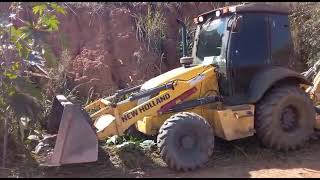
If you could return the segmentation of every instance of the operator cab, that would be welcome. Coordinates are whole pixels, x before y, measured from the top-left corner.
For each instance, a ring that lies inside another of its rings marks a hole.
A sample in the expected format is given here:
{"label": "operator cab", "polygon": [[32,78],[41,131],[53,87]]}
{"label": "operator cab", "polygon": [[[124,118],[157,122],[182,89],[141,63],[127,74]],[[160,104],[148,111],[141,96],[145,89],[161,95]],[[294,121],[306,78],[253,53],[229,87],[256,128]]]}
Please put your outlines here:
{"label": "operator cab", "polygon": [[294,51],[289,24],[288,16],[289,12],[286,8],[271,4],[253,3],[221,8],[199,15],[195,20],[197,27],[192,55],[193,59],[193,64],[212,64],[218,67],[219,71],[219,86],[221,95],[224,96],[227,104],[233,105],[249,103],[249,92],[250,84],[253,78],[262,71],[269,67],[280,66],[293,69],[292,64]]}

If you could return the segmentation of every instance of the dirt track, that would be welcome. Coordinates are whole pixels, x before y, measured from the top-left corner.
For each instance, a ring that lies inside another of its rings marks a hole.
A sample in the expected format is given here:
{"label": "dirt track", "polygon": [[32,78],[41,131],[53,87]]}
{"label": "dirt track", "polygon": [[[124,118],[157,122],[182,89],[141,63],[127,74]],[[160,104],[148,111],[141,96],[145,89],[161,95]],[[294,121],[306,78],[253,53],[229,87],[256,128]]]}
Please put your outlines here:
{"label": "dirt track", "polygon": [[320,139],[316,140],[312,140],[302,149],[286,153],[284,152],[277,152],[261,147],[256,139],[254,137],[232,142],[225,142],[220,140],[216,141],[216,149],[210,161],[202,168],[192,172],[176,172],[167,168],[156,152],[147,156],[140,152],[131,152],[125,153],[120,156],[116,155],[112,151],[108,151],[109,157],[102,150],[98,162],[79,165],[69,165],[57,168],[48,168],[38,167],[36,163],[27,165],[19,165],[21,167],[5,174],[1,173],[1,177],[80,177],[194,177],[263,177],[307,177],[320,178]]}
{"label": "dirt track", "polygon": [[147,177],[194,177],[192,178],[201,177],[220,177],[224,178],[229,177],[287,177],[295,178],[302,177],[320,177],[320,140],[314,140],[307,144],[304,148],[297,151],[287,153],[283,152],[276,152],[260,147],[255,139],[252,138],[247,140],[242,140],[235,142],[224,144],[222,148],[216,152],[211,161],[207,165],[206,167],[194,172],[178,173],[165,169],[154,170],[146,174]]}

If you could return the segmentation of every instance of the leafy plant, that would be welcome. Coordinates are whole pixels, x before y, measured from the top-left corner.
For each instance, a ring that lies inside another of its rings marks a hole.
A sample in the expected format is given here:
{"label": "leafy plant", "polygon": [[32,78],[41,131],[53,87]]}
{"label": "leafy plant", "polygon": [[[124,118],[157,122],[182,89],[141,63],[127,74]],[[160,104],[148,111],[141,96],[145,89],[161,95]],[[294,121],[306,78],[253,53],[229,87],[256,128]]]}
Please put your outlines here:
{"label": "leafy plant", "polygon": [[[47,75],[43,68],[45,61],[44,57],[46,54],[43,44],[43,39],[47,34],[58,30],[60,22],[57,17],[57,14],[66,14],[64,7],[54,2],[37,2],[33,3],[13,2],[10,7],[7,13],[3,13],[0,18],[1,22],[0,27],[0,89],[0,117],[3,119],[13,118],[9,112],[15,112],[18,122],[22,116],[30,116],[30,111],[23,113],[14,111],[20,108],[12,107],[18,104],[28,106],[18,102],[22,98],[15,98],[23,95],[23,97],[35,96],[36,89],[32,82],[29,72],[36,69],[44,74],[43,76]],[[27,19],[28,18],[20,15],[29,10],[32,11],[35,17]],[[39,95],[40,92],[36,93]],[[28,107],[22,108],[27,109]]]}
{"label": "leafy plant", "polygon": [[143,142],[145,140],[141,139],[140,139],[136,137],[126,135],[120,136],[119,136],[116,135],[106,139],[106,145],[118,145],[123,143],[126,142],[138,143],[138,144]]}

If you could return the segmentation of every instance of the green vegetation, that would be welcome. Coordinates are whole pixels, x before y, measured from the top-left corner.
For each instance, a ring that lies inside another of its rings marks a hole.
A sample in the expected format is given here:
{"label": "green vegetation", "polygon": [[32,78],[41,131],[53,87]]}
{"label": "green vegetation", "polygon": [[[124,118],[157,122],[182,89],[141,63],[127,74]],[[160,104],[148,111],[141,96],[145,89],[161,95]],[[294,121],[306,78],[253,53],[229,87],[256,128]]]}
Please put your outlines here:
{"label": "green vegetation", "polygon": [[[0,57],[1,61],[0,68],[0,118],[1,122],[6,121],[9,127],[9,133],[14,133],[19,139],[23,140],[25,136],[24,131],[30,129],[39,128],[41,109],[37,101],[43,98],[42,93],[37,87],[37,78],[31,75],[36,68],[41,72],[39,76],[47,77],[48,73],[42,69],[50,52],[44,45],[44,39],[50,32],[58,31],[60,22],[57,17],[58,14],[67,15],[64,7],[54,2],[49,3],[45,2],[33,3],[13,2],[7,12],[2,12],[0,27]],[[30,10],[33,14],[35,18],[27,18],[21,15],[24,10]],[[30,120],[33,121],[30,125]]]}

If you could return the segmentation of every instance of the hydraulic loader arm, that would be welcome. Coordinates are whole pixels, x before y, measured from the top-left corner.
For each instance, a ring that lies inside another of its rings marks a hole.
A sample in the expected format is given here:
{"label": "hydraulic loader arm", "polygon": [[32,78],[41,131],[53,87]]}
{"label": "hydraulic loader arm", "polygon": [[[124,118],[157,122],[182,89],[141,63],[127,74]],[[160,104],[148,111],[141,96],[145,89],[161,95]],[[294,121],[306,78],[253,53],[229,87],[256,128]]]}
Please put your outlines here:
{"label": "hydraulic loader arm", "polygon": [[317,103],[319,103],[320,97],[320,71],[318,72],[317,73],[314,79],[313,80],[313,85],[309,87],[306,91],[310,96],[313,101]]}
{"label": "hydraulic loader arm", "polygon": [[[98,114],[92,114],[91,118],[97,117],[94,121],[94,125],[97,129],[97,136],[100,140],[104,139],[113,135],[122,135],[130,126],[134,125],[137,121],[141,120],[145,117],[150,116],[157,116],[162,114],[164,107],[167,109],[173,108],[179,101],[183,101],[184,96],[190,92],[195,90],[198,85],[204,81],[208,81],[208,78],[202,78],[208,76],[208,73],[214,73],[213,68],[209,68],[200,75],[200,74],[194,77],[189,80],[174,80],[166,84],[151,90],[146,90],[146,92],[132,97],[113,106],[112,107],[110,102],[105,102],[106,106],[102,108],[102,112],[98,115],[104,114],[99,117],[95,116]],[[147,96],[153,97],[148,100],[138,105],[137,100],[141,98]]]}
{"label": "hydraulic loader arm", "polygon": [[[199,98],[203,86],[206,87],[206,82],[212,82],[215,76],[215,72],[213,66],[204,66],[192,71],[187,71],[179,77],[169,79],[164,77],[159,81],[163,81],[162,85],[154,86],[149,87],[155,87],[142,90],[139,86],[132,88],[117,91],[114,95],[94,101],[82,109],[80,104],[74,104],[66,99],[64,96],[56,96],[53,106],[52,118],[49,119],[50,124],[58,130],[57,138],[53,154],[48,156],[45,166],[59,166],[63,164],[90,162],[96,161],[98,156],[98,140],[103,140],[107,137],[115,135],[122,135],[128,128],[146,117],[155,117],[164,113],[178,110],[179,111],[195,106],[215,101],[216,98],[208,97],[204,100]],[[204,95],[208,90],[204,88]]]}
{"label": "hydraulic loader arm", "polygon": [[320,99],[319,100],[320,86],[319,88],[320,84],[320,60],[319,60],[308,70],[306,72],[302,73],[305,77],[311,81],[313,85],[307,88],[306,91],[310,96],[311,99],[317,104],[318,104]]}
{"label": "hydraulic loader arm", "polygon": [[320,105],[319,107],[320,103],[320,60],[318,60],[314,65],[314,66],[309,69],[305,72],[302,74],[311,81],[312,81],[312,86],[307,87],[306,92],[309,96],[313,102],[315,107],[316,113],[317,113],[315,127],[316,129],[320,130]]}
{"label": "hydraulic loader arm", "polygon": [[103,115],[95,120],[94,125],[98,129],[97,133],[98,139],[103,139],[110,136],[115,135],[122,135],[129,127],[137,122],[137,121],[142,119],[147,116],[154,116],[162,113],[158,111],[160,110],[162,106],[177,98],[187,90],[191,89],[195,86],[193,86],[186,82],[173,82],[173,88],[162,91],[158,95],[139,105],[135,106],[129,110],[122,113],[122,109],[127,109],[128,106],[132,106],[138,103],[129,101],[118,104],[115,108],[110,107],[109,114]]}

